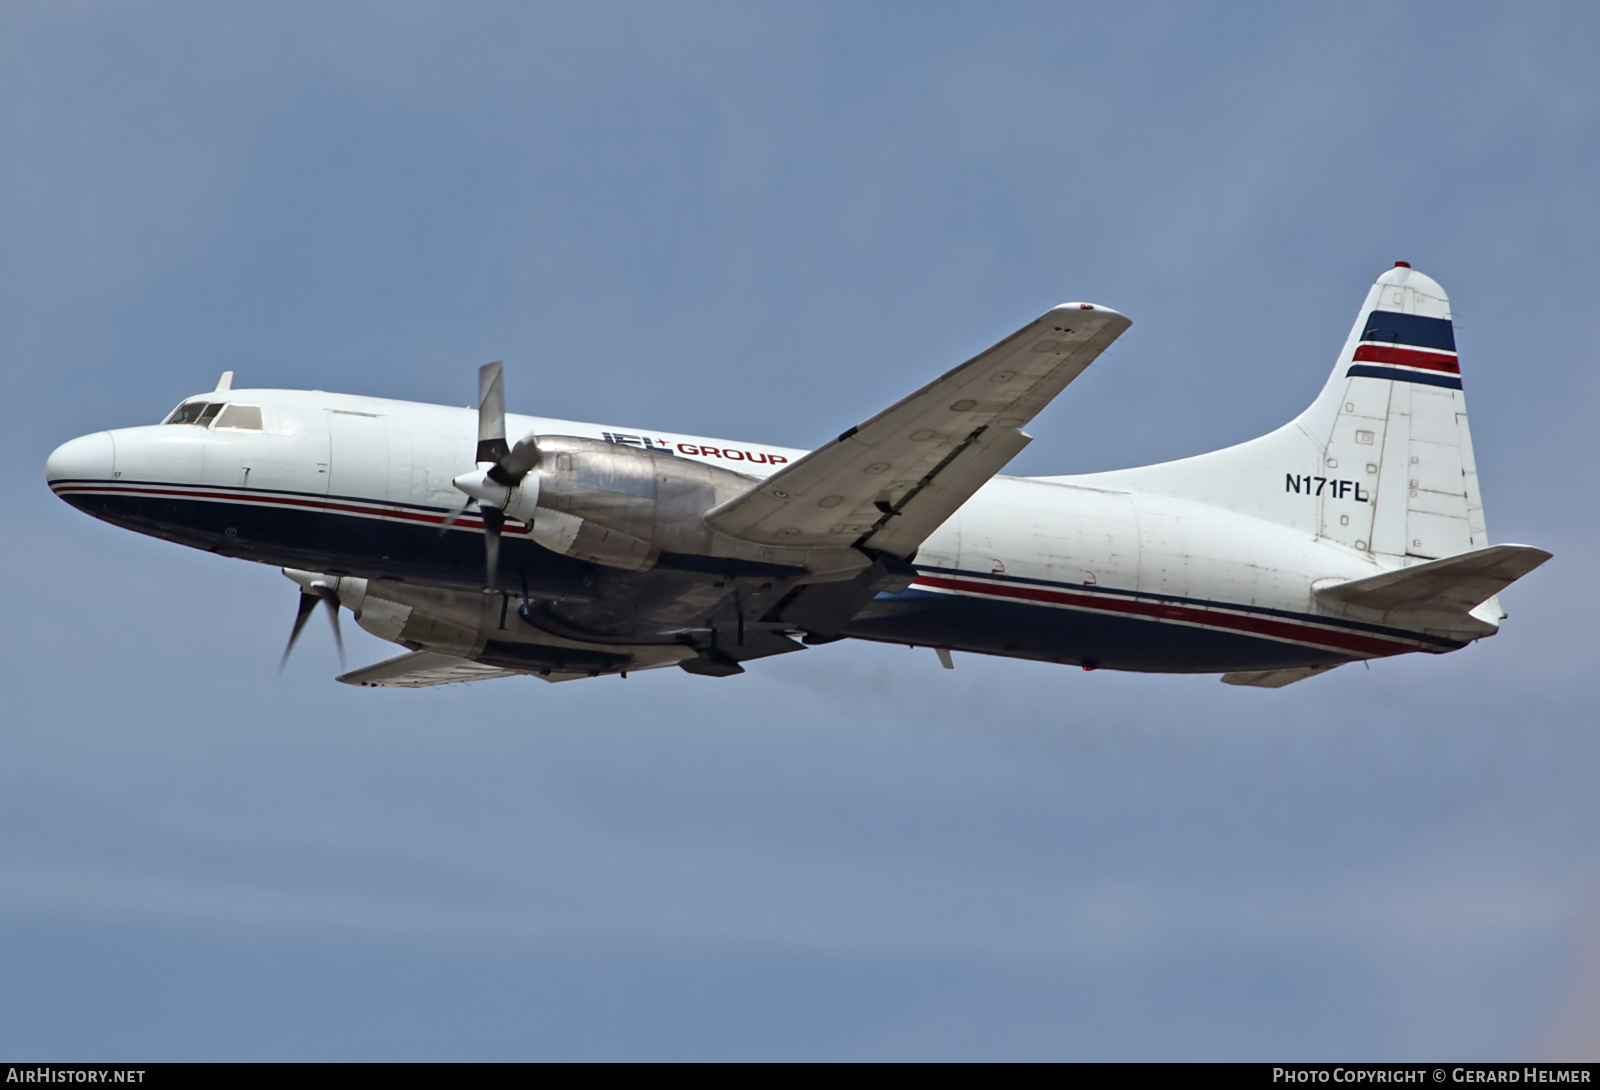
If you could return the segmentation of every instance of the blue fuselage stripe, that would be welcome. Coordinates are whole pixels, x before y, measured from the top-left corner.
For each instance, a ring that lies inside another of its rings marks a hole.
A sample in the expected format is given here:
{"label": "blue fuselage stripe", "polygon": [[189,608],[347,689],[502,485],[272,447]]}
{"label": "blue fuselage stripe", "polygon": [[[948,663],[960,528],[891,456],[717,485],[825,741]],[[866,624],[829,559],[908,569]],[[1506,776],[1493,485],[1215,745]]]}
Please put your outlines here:
{"label": "blue fuselage stripe", "polygon": [[[1326,617],[1240,605],[926,567],[918,571],[934,581],[944,574],[973,583],[958,593],[914,591],[870,603],[844,633],[867,639],[1134,670],[1213,672],[1335,663],[1369,655],[1327,628],[1411,642],[1411,649],[1445,650],[1456,646],[1415,634]],[[132,482],[51,482],[69,502],[106,521],[206,550],[282,566],[476,590],[482,584],[483,554],[479,529],[468,524],[440,534],[439,515],[381,501],[222,489]],[[504,540],[501,567],[508,588],[580,585],[595,571],[592,565],[550,552],[520,534]],[[1287,637],[1273,636],[1273,624],[1252,624],[1258,631],[1240,631],[1239,619],[1220,616],[1198,623],[1169,623],[1160,617],[1131,616],[1114,602],[1137,600],[1186,607],[1284,619],[1305,629]],[[1077,608],[1025,600],[1003,588],[1031,586],[1065,602],[1096,593],[1104,603]]]}

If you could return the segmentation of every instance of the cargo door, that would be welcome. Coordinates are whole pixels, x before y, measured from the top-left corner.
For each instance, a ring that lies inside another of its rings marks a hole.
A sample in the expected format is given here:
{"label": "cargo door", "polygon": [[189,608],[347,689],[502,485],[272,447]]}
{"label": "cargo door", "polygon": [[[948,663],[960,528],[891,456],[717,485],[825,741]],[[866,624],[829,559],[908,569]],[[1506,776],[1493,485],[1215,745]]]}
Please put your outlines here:
{"label": "cargo door", "polygon": [[386,420],[380,415],[338,410],[333,410],[328,413],[330,446],[328,495],[335,497],[383,501],[389,498],[390,459]]}

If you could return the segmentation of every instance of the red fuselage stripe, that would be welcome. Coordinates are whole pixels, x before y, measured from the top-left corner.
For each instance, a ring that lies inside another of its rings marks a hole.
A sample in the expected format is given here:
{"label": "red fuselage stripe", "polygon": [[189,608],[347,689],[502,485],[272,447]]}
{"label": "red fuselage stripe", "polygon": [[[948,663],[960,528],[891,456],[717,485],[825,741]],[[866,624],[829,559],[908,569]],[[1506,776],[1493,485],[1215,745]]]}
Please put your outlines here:
{"label": "red fuselage stripe", "polygon": [[[375,503],[361,504],[328,499],[236,491],[220,488],[205,491],[172,487],[128,485],[95,483],[51,485],[58,495],[77,494],[111,494],[224,501],[262,506],[278,506],[353,514],[369,517],[441,525],[447,520],[447,515],[413,510]],[[453,525],[467,528],[482,528],[481,516],[463,514]],[[522,534],[528,531],[508,521],[504,529],[507,534]]]}
{"label": "red fuselage stripe", "polygon": [[[1279,619],[1237,614],[1218,609],[1097,594],[1074,593],[1037,586],[1006,583],[990,583],[938,575],[923,575],[917,579],[916,586],[1159,620],[1165,620],[1230,630],[1276,639],[1372,655],[1388,655],[1419,650],[1418,644],[1320,627]],[[313,497],[244,492],[222,488],[206,490],[166,486],[107,483],[66,483],[50,486],[59,494],[110,494],[220,501],[326,511],[436,525],[444,524],[446,515],[403,509],[377,503],[365,505]],[[454,525],[472,529],[481,528],[481,518],[463,515]],[[509,521],[504,529],[508,534],[528,532]]]}
{"label": "red fuselage stripe", "polygon": [[1217,610],[1179,604],[1064,592],[1036,586],[982,583],[940,576],[921,576],[915,585],[954,591],[1041,602],[1063,606],[1228,629],[1300,643],[1308,643],[1366,654],[1387,655],[1418,650],[1415,644],[1344,631],[1326,629],[1279,619],[1236,614]]}

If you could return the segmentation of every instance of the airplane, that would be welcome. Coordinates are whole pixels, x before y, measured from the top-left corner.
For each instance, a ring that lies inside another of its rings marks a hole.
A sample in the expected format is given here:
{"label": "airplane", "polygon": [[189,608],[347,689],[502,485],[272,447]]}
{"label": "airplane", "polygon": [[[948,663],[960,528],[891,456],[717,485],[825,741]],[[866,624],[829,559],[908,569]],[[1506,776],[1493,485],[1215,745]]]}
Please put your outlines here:
{"label": "airplane", "polygon": [[526,674],[555,682],[673,666],[709,678],[742,674],[750,661],[850,638],[933,649],[947,668],[958,651],[1120,671],[1219,674],[1226,683],[1275,689],[1351,662],[1418,652],[1447,653],[1499,631],[1501,590],[1552,556],[1534,546],[1488,543],[1448,298],[1437,282],[1401,262],[1375,280],[1320,395],[1299,417],[1263,437],[1195,457],[1118,471],[1024,478],[1000,472],[1031,439],[1022,429],[1131,325],[1120,312],[1090,302],[1058,305],[990,348],[813,450],[506,413],[502,364],[481,367],[477,410],[316,391],[232,388],[232,371],[211,392],[184,399],[161,424],[97,432],[63,443],[46,461],[48,486],[70,505],[117,526],[211,552],[278,566],[301,590],[284,660],[321,602],[343,653],[339,610],[406,653],[338,677],[353,686],[416,687]]}

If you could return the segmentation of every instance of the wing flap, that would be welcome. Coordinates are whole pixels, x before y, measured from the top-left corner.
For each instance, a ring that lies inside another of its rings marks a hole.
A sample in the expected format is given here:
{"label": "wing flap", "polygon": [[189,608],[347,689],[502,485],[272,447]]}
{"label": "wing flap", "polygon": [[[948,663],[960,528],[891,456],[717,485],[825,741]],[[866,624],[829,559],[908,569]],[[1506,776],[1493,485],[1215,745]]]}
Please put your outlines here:
{"label": "wing flap", "polygon": [[882,512],[863,545],[899,557],[908,557],[978,489],[968,484],[976,480],[978,487],[995,475],[1031,441],[1031,437],[1013,428],[989,428],[974,436],[953,454],[949,464],[930,474],[889,511]]}
{"label": "wing flap", "polygon": [[1057,307],[1014,334],[708,513],[705,522],[719,532],[761,544],[801,547],[865,545],[905,557],[1029,441],[1020,430],[1132,323],[1115,311],[1082,303]]}

